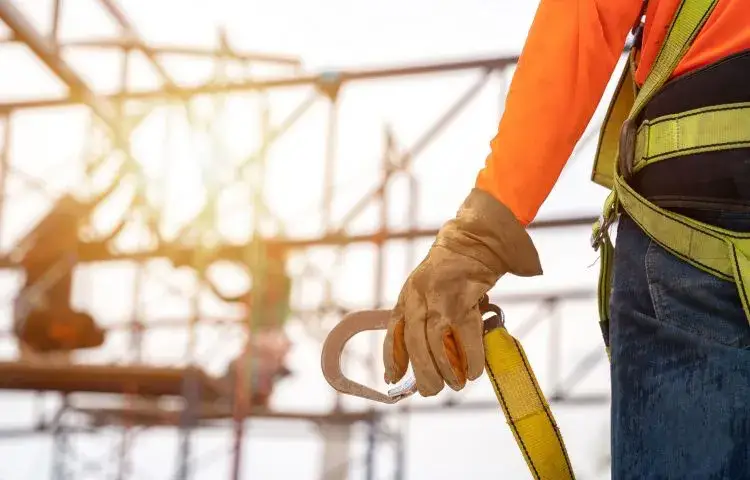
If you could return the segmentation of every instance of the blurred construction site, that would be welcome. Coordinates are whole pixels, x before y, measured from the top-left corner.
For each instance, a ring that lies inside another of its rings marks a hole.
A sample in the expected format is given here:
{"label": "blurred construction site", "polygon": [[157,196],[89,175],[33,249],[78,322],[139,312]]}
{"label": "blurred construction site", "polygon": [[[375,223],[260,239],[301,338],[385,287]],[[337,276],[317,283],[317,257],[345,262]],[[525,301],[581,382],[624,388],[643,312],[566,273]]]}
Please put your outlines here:
{"label": "blurred construction site", "polygon": [[[396,2],[296,1],[0,0],[0,289],[0,479],[262,479],[331,480],[528,478],[528,472],[485,377],[460,392],[445,391],[433,398],[414,397],[397,405],[376,405],[335,394],[320,373],[321,344],[327,333],[350,310],[392,307],[404,279],[424,255],[440,225],[453,215],[486,158],[513,71],[538,2],[465,0]],[[490,297],[505,310],[509,330],[522,341],[561,426],[579,479],[608,478],[608,367],[597,324],[595,254],[588,245],[591,224],[605,192],[588,183],[590,161],[602,111],[598,111],[547,204],[530,228],[542,256],[545,276],[533,279],[504,278]],[[346,373],[382,390],[381,335],[357,336],[345,359]]]}

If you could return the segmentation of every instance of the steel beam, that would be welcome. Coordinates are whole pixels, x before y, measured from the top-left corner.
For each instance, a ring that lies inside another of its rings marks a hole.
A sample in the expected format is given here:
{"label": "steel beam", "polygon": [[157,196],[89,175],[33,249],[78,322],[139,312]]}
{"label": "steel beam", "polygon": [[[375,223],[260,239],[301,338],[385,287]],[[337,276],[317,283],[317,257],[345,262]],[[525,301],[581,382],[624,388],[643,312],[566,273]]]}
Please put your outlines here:
{"label": "steel beam", "polygon": [[[469,413],[484,410],[496,410],[500,411],[500,404],[495,400],[478,400],[462,402],[450,401],[427,405],[409,405],[405,411],[409,414],[423,414],[456,413],[462,412]],[[606,393],[576,394],[554,393],[546,395],[548,403],[552,405],[558,404],[573,407],[605,406],[610,400],[610,395]]]}
{"label": "steel beam", "polygon": [[[207,84],[196,86],[183,86],[168,92],[163,89],[121,92],[99,96],[109,101],[121,102],[128,100],[163,101],[173,97],[186,98],[203,95],[222,94],[237,92],[248,92],[305,86],[321,87],[335,83],[342,84],[356,82],[467,70],[497,70],[513,65],[519,57],[513,56],[449,62],[428,63],[424,64],[347,70],[334,70],[311,74],[273,78],[264,80],[242,80],[219,84]],[[28,101],[10,102],[0,102],[0,112],[4,112],[25,109],[61,107],[83,103],[80,97],[37,99]]]}
{"label": "steel beam", "polygon": [[[291,422],[302,422],[326,425],[365,423],[402,412],[402,408],[398,407],[394,410],[379,408],[375,409],[320,413],[272,411],[255,411],[246,416],[247,420],[277,420]],[[449,400],[437,403],[416,405],[404,405],[403,413],[418,414],[473,413],[484,410],[500,410],[500,406],[496,400],[483,400],[461,401]],[[593,393],[589,394],[551,394],[546,397],[550,405],[564,405],[568,407],[577,407],[606,406],[610,399],[609,393]],[[50,434],[52,430],[51,425],[10,427],[0,429],[0,439],[11,439]],[[80,433],[95,433],[99,428],[117,425],[118,421],[101,425],[66,426],[66,431]],[[226,429],[228,419],[217,419],[200,423],[200,428],[205,429],[219,428]],[[143,426],[174,426],[175,422],[164,421]]]}
{"label": "steel beam", "polygon": [[[317,247],[333,247],[367,243],[379,244],[383,242],[435,237],[439,230],[435,228],[427,228],[348,235],[344,233],[326,235],[315,238],[288,238],[276,237],[261,240],[271,249],[299,250]],[[79,262],[132,261],[141,261],[160,258],[168,258],[178,266],[188,266],[194,256],[194,251],[199,248],[205,251],[205,247],[182,245],[178,243],[166,243],[154,250],[129,252],[113,252],[108,243],[82,243],[78,255]],[[541,230],[555,228],[566,228],[592,225],[598,218],[593,216],[580,216],[578,217],[544,220],[534,222],[529,225],[528,230]],[[207,255],[216,260],[223,260],[243,262],[251,244],[226,244],[214,247]],[[10,258],[0,258],[0,269],[20,268],[19,264]]]}
{"label": "steel beam", "polygon": [[[263,240],[270,249],[296,250],[317,247],[323,247],[346,246],[364,243],[372,243],[376,244],[388,241],[401,240],[406,240],[435,237],[439,230],[433,228],[353,235],[339,234],[326,235],[315,239],[270,238]],[[153,258],[169,258],[179,265],[188,265],[193,256],[195,248],[177,244],[167,244],[156,250],[150,251],[127,253],[112,252],[107,244],[89,244],[83,246],[79,254],[79,259],[84,262],[118,261],[125,260],[145,260]],[[591,226],[597,217],[585,217],[535,222],[529,225],[530,230],[538,229],[583,226]],[[246,244],[217,246],[213,253],[206,254],[217,259],[224,259],[232,261],[243,261],[251,245]]]}
{"label": "steel beam", "polygon": [[10,0],[0,0],[0,18],[13,32],[16,38],[26,44],[39,59],[62,81],[67,85],[70,91],[71,98],[75,99],[77,103],[83,103],[87,105],[111,128],[115,125],[116,114],[109,103],[101,101],[71,67],[60,57],[59,52],[55,44],[38,33],[32,25]]}
{"label": "steel beam", "polygon": [[[139,100],[144,101],[163,101],[171,97],[191,98],[195,96],[237,92],[247,92],[306,86],[315,86],[319,87],[329,85],[333,82],[345,83],[469,70],[499,70],[516,64],[519,58],[516,54],[507,56],[482,58],[449,62],[437,62],[409,65],[355,69],[335,69],[323,72],[258,80],[240,80],[219,85],[213,84],[180,87],[172,92],[166,92],[162,89],[122,92],[100,96],[111,101]],[[0,102],[0,112],[28,109],[63,107],[78,104],[83,100],[71,96],[66,98],[57,98],[37,99],[13,102]],[[166,53],[207,56],[210,52],[198,49],[175,47],[161,47],[153,53],[167,54]],[[623,55],[628,54],[629,47],[623,50]],[[99,42],[90,42],[92,46]],[[79,42],[81,46],[87,42]],[[127,46],[127,41],[122,42]]]}
{"label": "steel beam", "polygon": [[[301,66],[302,62],[298,57],[276,54],[267,54],[235,50],[227,51],[214,48],[209,48],[197,46],[165,45],[150,45],[149,49],[157,56],[164,56],[171,55],[213,59],[224,58],[245,62],[260,63],[272,63],[296,67]],[[60,48],[66,49],[73,48],[109,50],[124,50],[137,49],[138,46],[134,40],[129,38],[103,38],[99,39],[73,40],[61,44]]]}
{"label": "steel beam", "polygon": [[125,31],[129,38],[135,48],[143,53],[170,90],[171,92],[178,87],[169,74],[163,67],[156,57],[155,53],[144,43],[140,34],[132,23],[122,10],[111,0],[98,0],[98,2],[115,20]]}

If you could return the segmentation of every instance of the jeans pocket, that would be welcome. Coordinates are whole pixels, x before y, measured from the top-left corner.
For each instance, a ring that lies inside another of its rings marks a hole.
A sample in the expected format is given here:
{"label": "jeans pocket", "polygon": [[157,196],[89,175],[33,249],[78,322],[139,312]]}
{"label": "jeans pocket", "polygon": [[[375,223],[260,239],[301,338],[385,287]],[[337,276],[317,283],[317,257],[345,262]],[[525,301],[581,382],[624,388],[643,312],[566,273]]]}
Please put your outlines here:
{"label": "jeans pocket", "polygon": [[657,320],[661,323],[677,328],[706,340],[737,348],[748,348],[750,344],[750,325],[742,307],[736,284],[719,278],[701,270],[681,260],[652,241],[646,253],[645,263],[647,280]]}

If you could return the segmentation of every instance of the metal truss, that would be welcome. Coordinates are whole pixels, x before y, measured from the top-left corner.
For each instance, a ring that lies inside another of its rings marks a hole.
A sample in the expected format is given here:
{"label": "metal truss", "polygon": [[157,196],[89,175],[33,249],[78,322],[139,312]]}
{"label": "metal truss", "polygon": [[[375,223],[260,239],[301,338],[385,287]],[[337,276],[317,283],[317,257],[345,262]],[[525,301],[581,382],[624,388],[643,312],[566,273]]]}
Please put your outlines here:
{"label": "metal truss", "polygon": [[[90,109],[92,149],[82,168],[91,177],[115,163],[115,178],[129,178],[136,183],[134,198],[124,215],[142,228],[138,248],[114,249],[122,229],[83,239],[76,256],[79,267],[104,262],[125,262],[136,269],[131,310],[105,326],[109,333],[124,335],[123,357],[110,360],[127,365],[141,365],[149,360],[143,355],[144,338],[153,331],[183,331],[188,339],[184,358],[177,363],[184,367],[206,367],[213,362],[211,352],[226,347],[214,345],[207,354],[199,352],[200,332],[207,327],[238,342],[249,336],[246,313],[218,315],[207,310],[198,298],[211,293],[202,276],[211,265],[223,261],[246,266],[255,273],[253,253],[261,244],[270,251],[279,251],[303,258],[316,249],[328,246],[340,260],[346,247],[361,243],[376,246],[373,305],[349,305],[333,294],[335,275],[304,268],[293,281],[319,282],[324,293],[315,307],[293,305],[292,318],[305,323],[309,337],[319,340],[332,319],[356,307],[386,307],[386,246],[392,242],[408,242],[407,265],[415,265],[415,241],[435,236],[436,229],[419,226],[416,206],[419,181],[410,168],[414,161],[495,76],[514,66],[517,59],[512,56],[415,65],[320,72],[305,72],[299,58],[236,50],[225,39],[219,49],[149,45],[116,2],[107,0],[97,2],[120,27],[121,37],[63,42],[57,37],[65,4],[60,0],[52,1],[53,23],[50,34],[38,31],[13,1],[0,0],[0,19],[13,32],[9,42],[23,43],[68,90],[65,96],[0,102],[4,139],[0,156],[0,232],[4,232],[8,214],[18,204],[7,200],[11,179],[36,189],[38,182],[15,170],[9,156],[15,116],[27,111],[83,105]],[[111,409],[92,397],[90,404],[77,403],[75,390],[59,395],[52,418],[40,413],[29,428],[0,430],[0,439],[32,435],[52,435],[55,455],[51,471],[53,478],[140,478],[131,457],[139,432],[156,427],[173,427],[180,432],[175,461],[175,479],[194,478],[199,468],[192,439],[196,430],[214,428],[232,431],[231,478],[241,478],[246,421],[256,417],[281,423],[313,424],[325,442],[347,452],[354,424],[367,425],[364,471],[367,479],[382,478],[385,473],[377,471],[376,453],[385,444],[392,446],[395,467],[391,478],[402,479],[404,466],[402,422],[388,422],[393,416],[498,409],[495,401],[460,401],[455,399],[393,411],[376,409],[347,411],[338,398],[330,414],[287,412],[239,407],[214,417],[204,411],[195,383],[186,377],[181,395],[185,405],[169,418],[152,414],[129,388],[123,388],[119,407]],[[195,104],[209,97],[219,109],[224,97],[250,93],[259,97],[262,140],[255,152],[238,162],[219,165],[228,178],[209,186],[204,209],[170,238],[160,231],[160,207],[146,196],[147,176],[132,149],[131,136],[157,109],[177,106],[192,127],[211,123],[196,113]],[[351,83],[440,74],[459,71],[476,72],[477,80],[409,147],[400,146],[388,134],[382,152],[380,181],[336,221],[333,214],[338,94]],[[278,223],[264,199],[263,183],[268,149],[286,135],[320,101],[327,105],[328,118],[320,236],[308,238],[262,235],[262,222]],[[556,365],[562,341],[557,320],[563,303],[594,300],[593,291],[567,291],[497,298],[503,305],[532,304],[540,307],[526,323],[515,324],[513,333],[522,339],[546,323],[551,329],[547,390],[552,404],[585,405],[606,403],[606,394],[576,393],[576,386],[604,357],[600,348],[583,357],[565,376]],[[95,49],[118,53],[121,60],[121,83],[117,92],[104,92],[88,82],[65,59],[65,52],[76,49]],[[253,195],[238,211],[253,223],[252,231],[241,241],[221,237],[214,222],[217,191],[241,184]],[[171,56],[210,60],[215,68],[215,79],[197,86],[185,86],[163,66],[163,59]],[[409,195],[407,228],[390,230],[388,187],[397,176],[407,176]],[[190,310],[186,315],[154,318],[148,314],[149,284],[189,302]],[[310,94],[278,124],[270,124],[270,94],[290,88],[308,88]],[[113,432],[116,439],[106,459],[80,459],[74,447],[77,436]],[[129,84],[129,58],[137,52],[146,57],[163,85],[152,90],[134,90]],[[277,77],[229,79],[220,73],[229,65],[260,65],[276,67]],[[352,460],[327,452],[322,478],[345,479]],[[595,218],[581,217],[536,222],[531,229],[557,229],[591,225]],[[379,226],[373,231],[353,231],[351,225],[373,204],[379,209]],[[350,360],[357,365],[365,364],[373,379],[379,357],[376,344]],[[17,258],[18,245],[14,244],[0,259],[0,265],[8,271],[21,268]],[[183,267],[194,273],[189,287],[174,287],[173,274]],[[105,194],[87,192],[90,198]],[[61,391],[56,388],[28,388]]]}

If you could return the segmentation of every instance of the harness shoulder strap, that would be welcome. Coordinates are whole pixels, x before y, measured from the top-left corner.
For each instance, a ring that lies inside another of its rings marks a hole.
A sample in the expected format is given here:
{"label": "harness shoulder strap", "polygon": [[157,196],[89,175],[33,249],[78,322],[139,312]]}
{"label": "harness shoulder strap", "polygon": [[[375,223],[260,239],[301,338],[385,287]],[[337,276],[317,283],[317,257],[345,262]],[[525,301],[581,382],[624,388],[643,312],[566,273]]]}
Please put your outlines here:
{"label": "harness shoulder strap", "polygon": [[592,181],[609,189],[613,188],[614,170],[614,160],[617,156],[621,125],[626,121],[633,105],[638,91],[637,85],[634,80],[634,74],[636,70],[636,56],[641,43],[643,28],[642,20],[647,10],[648,0],[643,0],[641,9],[631,30],[633,41],[625,64],[614,92],[613,98],[608,107],[600,133],[592,171]]}
{"label": "harness shoulder strap", "polygon": [[683,0],[679,6],[671,25],[650,72],[639,92],[629,114],[630,119],[635,118],[646,104],[658,91],[669,78],[692,44],[696,36],[703,26],[715,7],[717,0]]}
{"label": "harness shoulder strap", "polygon": [[[676,12],[664,41],[661,46],[650,72],[642,87],[638,89],[634,81],[634,63],[635,48],[631,49],[628,61],[622,74],[600,132],[600,139],[595,158],[592,174],[592,181],[609,189],[614,187],[614,177],[617,160],[624,147],[630,147],[629,154],[633,155],[635,136],[634,132],[622,132],[623,128],[633,130],[632,123],[643,108],[667,81],[678,64],[690,47],[694,39],[712,12],[717,0],[682,0]],[[646,10],[645,1],[637,22]],[[632,134],[626,138],[627,133]]]}
{"label": "harness shoulder strap", "polygon": [[614,168],[618,150],[621,126],[625,123],[634,104],[636,96],[636,87],[631,66],[634,53],[631,49],[629,60],[623,69],[612,100],[605,115],[605,119],[601,128],[593,166],[591,180],[595,183],[608,189],[613,188]]}

